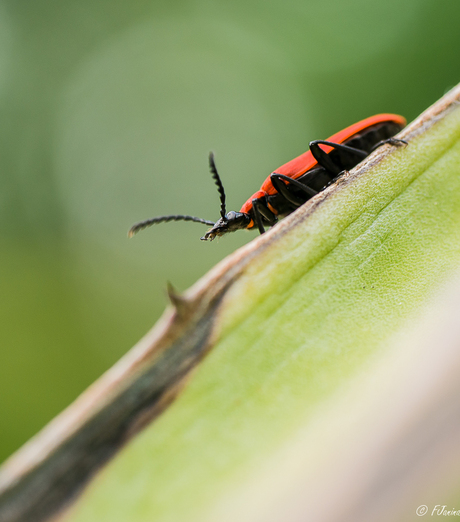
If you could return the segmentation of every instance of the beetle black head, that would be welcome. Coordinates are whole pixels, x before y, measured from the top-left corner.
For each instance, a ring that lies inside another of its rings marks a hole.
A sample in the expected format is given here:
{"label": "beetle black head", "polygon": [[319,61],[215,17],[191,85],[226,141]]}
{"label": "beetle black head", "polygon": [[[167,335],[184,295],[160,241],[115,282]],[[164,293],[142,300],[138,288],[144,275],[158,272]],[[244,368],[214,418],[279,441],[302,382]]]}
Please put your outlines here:
{"label": "beetle black head", "polygon": [[239,212],[229,211],[225,216],[220,218],[214,225],[200,240],[212,240],[227,233],[235,231],[241,229],[246,228],[249,224],[251,220],[249,214]]}

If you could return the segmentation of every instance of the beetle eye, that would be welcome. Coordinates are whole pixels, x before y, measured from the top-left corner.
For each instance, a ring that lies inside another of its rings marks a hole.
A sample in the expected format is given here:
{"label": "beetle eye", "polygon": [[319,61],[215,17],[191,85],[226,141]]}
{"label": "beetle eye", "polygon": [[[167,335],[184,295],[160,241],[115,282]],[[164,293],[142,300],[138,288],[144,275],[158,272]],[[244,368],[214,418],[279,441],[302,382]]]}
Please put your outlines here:
{"label": "beetle eye", "polygon": [[235,219],[236,215],[236,212],[235,211],[232,211],[228,212],[226,217],[230,220]]}

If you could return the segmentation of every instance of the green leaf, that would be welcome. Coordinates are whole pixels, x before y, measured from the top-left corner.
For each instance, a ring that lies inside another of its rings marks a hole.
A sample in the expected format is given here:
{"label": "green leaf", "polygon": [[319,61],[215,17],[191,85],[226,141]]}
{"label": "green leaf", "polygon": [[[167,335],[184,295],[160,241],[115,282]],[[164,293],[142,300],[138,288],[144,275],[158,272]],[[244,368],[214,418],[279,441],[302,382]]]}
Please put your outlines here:
{"label": "green leaf", "polygon": [[[233,510],[246,520],[264,520],[263,485],[268,477],[275,478],[289,491],[299,486],[294,475],[273,464],[276,455],[307,428],[319,423],[325,439],[341,439],[341,427],[324,413],[338,404],[343,418],[355,408],[361,392],[363,401],[369,393],[369,385],[359,387],[361,371],[369,367],[378,375],[373,359],[391,352],[395,335],[426,308],[439,288],[460,262],[460,88],[455,89],[401,133],[408,146],[382,146],[363,163],[268,232],[227,259],[186,294],[183,300],[172,295],[179,310],[172,320],[182,320],[169,345],[185,337],[190,340],[196,332],[206,330],[198,342],[202,349],[212,349],[173,404],[152,424],[128,444],[118,456],[96,477],[65,519],[72,522],[131,521],[189,522],[222,519]],[[321,437],[312,438],[310,452],[324,457]],[[343,403],[340,395],[351,386],[359,386],[353,400]],[[150,352],[149,364],[159,364],[162,352]],[[333,478],[334,463],[318,457]],[[383,392],[385,379],[376,379],[377,392]],[[203,353],[187,355],[194,365]],[[141,377],[132,372],[131,381]]]}
{"label": "green leaf", "polygon": [[437,286],[460,261],[460,109],[452,110],[428,129],[418,128],[407,147],[395,149],[374,166],[373,158],[349,177],[345,178],[334,191],[298,212],[294,219],[284,223],[268,246],[253,259],[228,292],[219,313],[216,345],[178,401],[157,421],[123,451],[90,488],[69,520],[86,522],[102,520],[170,521],[203,521],[229,490],[248,478],[288,438],[321,408],[321,403],[344,384],[370,356],[388,345],[388,340],[426,303]]}

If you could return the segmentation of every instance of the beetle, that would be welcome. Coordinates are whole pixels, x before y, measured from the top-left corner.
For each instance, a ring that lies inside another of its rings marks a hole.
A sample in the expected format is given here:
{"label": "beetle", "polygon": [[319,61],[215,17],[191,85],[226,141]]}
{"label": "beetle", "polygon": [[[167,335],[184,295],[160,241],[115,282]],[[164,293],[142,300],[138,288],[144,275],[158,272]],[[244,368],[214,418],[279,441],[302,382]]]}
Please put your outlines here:
{"label": "beetle", "polygon": [[213,153],[208,156],[211,173],[219,192],[221,205],[219,221],[214,222],[188,215],[170,215],[156,217],[134,224],[127,234],[131,237],[137,232],[153,224],[171,221],[192,221],[212,226],[201,239],[212,240],[227,233],[242,229],[258,229],[261,234],[265,232],[265,227],[275,225],[280,217],[284,217],[326,188],[348,170],[354,167],[378,147],[385,143],[394,145],[407,144],[404,140],[393,138],[406,124],[405,118],[395,114],[379,114],[360,121],[331,136],[328,140],[316,140],[309,143],[309,150],[278,168],[267,177],[260,189],[245,202],[239,212],[232,211],[226,212],[226,198],[223,185],[215,164]]}

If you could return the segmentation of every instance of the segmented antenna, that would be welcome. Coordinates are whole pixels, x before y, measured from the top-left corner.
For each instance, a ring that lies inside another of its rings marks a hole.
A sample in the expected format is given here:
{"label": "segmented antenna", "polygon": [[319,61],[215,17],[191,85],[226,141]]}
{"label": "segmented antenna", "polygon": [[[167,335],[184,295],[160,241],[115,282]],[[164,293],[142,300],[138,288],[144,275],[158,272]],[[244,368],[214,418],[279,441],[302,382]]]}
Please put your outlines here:
{"label": "segmented antenna", "polygon": [[221,205],[220,215],[225,222],[226,219],[226,206],[225,202],[226,198],[224,189],[219,174],[218,174],[214,160],[214,156],[213,152],[210,152],[209,157],[209,164],[212,176],[217,186],[220,197]]}
{"label": "segmented antenna", "polygon": [[215,223],[204,219],[192,216],[186,215],[169,215],[167,216],[162,216],[156,217],[143,221],[139,222],[132,226],[128,233],[128,237],[132,237],[138,232],[154,224],[163,222],[176,221],[191,221],[205,224],[212,227]]}

